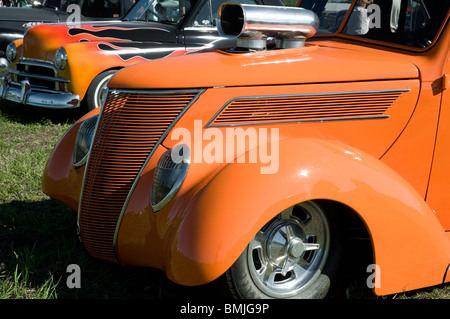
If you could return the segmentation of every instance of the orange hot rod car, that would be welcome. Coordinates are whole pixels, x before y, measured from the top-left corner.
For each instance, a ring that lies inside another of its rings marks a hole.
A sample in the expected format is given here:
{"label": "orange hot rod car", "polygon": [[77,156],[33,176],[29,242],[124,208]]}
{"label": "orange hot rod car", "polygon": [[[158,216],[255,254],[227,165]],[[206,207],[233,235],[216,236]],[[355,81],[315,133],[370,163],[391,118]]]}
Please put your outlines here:
{"label": "orange hot rod car", "polygon": [[[376,295],[386,295],[450,282],[450,144],[450,46],[449,1],[416,0],[378,1],[370,7],[359,7],[355,1],[304,0],[295,8],[281,8],[229,3],[220,8],[218,29],[222,35],[238,39],[236,48],[142,63],[122,70],[111,78],[105,104],[82,117],[63,137],[50,157],[43,176],[43,192],[78,211],[79,236],[86,250],[96,258],[121,264],[160,268],[173,281],[182,285],[200,285],[222,278],[235,296],[246,298],[322,298],[341,273],[336,271],[346,252],[358,256],[357,246],[346,244],[353,233],[368,240],[374,274],[366,283]],[[350,30],[353,18],[362,12],[370,21],[368,29],[356,35]],[[266,49],[267,40],[274,37],[275,49]]]}

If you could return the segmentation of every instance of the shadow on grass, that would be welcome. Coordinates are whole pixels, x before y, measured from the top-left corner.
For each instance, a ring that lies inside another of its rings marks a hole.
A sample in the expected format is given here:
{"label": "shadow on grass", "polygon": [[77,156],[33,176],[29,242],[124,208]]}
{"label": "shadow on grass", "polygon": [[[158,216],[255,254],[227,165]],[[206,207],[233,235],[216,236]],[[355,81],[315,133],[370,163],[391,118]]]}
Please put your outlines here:
{"label": "shadow on grass", "polygon": [[[0,205],[0,294],[5,281],[12,283],[19,281],[22,288],[7,298],[33,298],[31,291],[36,290],[50,280],[53,284],[56,295],[52,298],[65,299],[161,299],[178,300],[187,298],[192,299],[221,299],[219,295],[211,295],[210,285],[198,287],[184,287],[170,282],[162,271],[148,268],[126,267],[96,260],[89,256],[83,248],[76,234],[76,213],[61,203],[51,199],[35,202],[14,201]],[[76,264],[80,267],[81,275],[81,288],[69,288],[66,281],[73,272],[67,271],[67,267],[72,264]]]}
{"label": "shadow on grass", "polygon": [[54,124],[60,124],[73,123],[83,116],[87,111],[82,107],[71,109],[57,109],[43,108],[25,105],[13,102],[2,100],[0,103],[0,115],[5,117],[14,122],[24,124],[41,123],[50,122]]}

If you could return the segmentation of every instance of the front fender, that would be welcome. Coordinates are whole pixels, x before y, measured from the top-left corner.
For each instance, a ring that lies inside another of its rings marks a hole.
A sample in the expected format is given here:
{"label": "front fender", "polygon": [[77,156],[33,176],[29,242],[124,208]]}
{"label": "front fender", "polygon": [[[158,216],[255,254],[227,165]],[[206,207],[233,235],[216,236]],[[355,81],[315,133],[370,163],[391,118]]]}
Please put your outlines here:
{"label": "front fender", "polygon": [[[68,66],[64,71],[59,71],[59,75],[70,80],[71,92],[80,96],[81,100],[84,96],[94,78],[102,72],[111,69],[119,69],[142,62],[172,56],[185,54],[186,52],[184,45],[172,44],[161,45],[161,43],[146,42],[142,43],[127,41],[129,42],[86,42],[68,43],[63,46],[66,52],[68,60]],[[53,50],[50,59],[54,59],[55,50]]]}
{"label": "front fender", "polygon": [[[200,182],[189,191],[182,188],[172,204],[164,210],[155,214],[149,212],[148,219],[162,219],[171,224],[159,236],[164,242],[156,244],[166,259],[163,266],[169,278],[184,285],[196,285],[209,282],[219,277],[232,265],[258,230],[276,215],[288,207],[307,200],[326,199],[345,204],[358,214],[366,226],[372,240],[375,262],[378,266],[377,282],[382,283],[375,288],[375,293],[381,295],[410,290],[442,283],[445,270],[449,263],[449,245],[444,236],[444,231],[431,210],[413,188],[391,169],[377,159],[348,146],[317,139],[288,139],[279,141],[279,170],[273,174],[261,174],[259,163],[232,163],[224,165],[210,180]],[[202,166],[191,166],[185,185],[193,185],[188,179]],[[133,226],[125,222],[128,217],[124,215],[121,231]],[[142,254],[148,254],[144,244]]]}
{"label": "front fender", "polygon": [[[107,70],[116,68],[119,69],[127,65],[120,58],[113,56],[106,56],[98,47],[98,43],[94,42],[82,42],[80,43],[70,43],[63,46],[67,55],[67,67],[63,70],[58,70],[58,76],[65,78],[70,80],[69,87],[70,92],[79,96],[81,101],[84,98],[90,85],[96,76]],[[50,53],[49,60],[54,60],[55,50]]]}

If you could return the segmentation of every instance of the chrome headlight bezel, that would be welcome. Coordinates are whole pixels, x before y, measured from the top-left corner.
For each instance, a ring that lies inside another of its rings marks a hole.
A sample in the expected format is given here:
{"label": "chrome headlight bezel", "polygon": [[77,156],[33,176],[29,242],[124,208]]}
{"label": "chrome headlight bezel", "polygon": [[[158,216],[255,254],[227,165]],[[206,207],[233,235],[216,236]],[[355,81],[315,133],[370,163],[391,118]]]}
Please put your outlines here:
{"label": "chrome headlight bezel", "polygon": [[99,115],[94,115],[81,123],[75,140],[72,161],[75,168],[79,168],[85,164],[92,145],[98,122]]}
{"label": "chrome headlight bezel", "polygon": [[6,57],[9,62],[14,62],[17,56],[17,50],[16,46],[14,42],[10,42],[12,43],[9,43],[6,49]]}
{"label": "chrome headlight bezel", "polygon": [[187,145],[181,144],[176,146],[172,149],[169,149],[161,156],[155,169],[152,186],[150,200],[153,211],[156,212],[165,207],[176,195],[186,177],[190,163],[190,151]]}
{"label": "chrome headlight bezel", "polygon": [[66,68],[67,64],[67,54],[64,48],[62,47],[58,49],[55,54],[54,63],[57,68],[61,70],[63,70]]}

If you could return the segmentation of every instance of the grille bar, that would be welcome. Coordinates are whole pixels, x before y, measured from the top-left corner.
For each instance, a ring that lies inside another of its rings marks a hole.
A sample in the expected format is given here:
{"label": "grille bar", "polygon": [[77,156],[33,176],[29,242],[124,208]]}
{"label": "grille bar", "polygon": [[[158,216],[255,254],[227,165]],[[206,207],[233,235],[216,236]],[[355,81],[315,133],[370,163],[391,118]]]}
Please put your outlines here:
{"label": "grille bar", "polygon": [[56,91],[60,91],[60,83],[66,91],[67,85],[70,81],[67,79],[57,76],[57,68],[50,62],[41,60],[27,59],[22,59],[17,62],[16,67],[18,69],[10,69],[13,81],[12,82],[20,86],[20,82],[24,80],[28,80],[32,88],[32,89],[45,90],[52,92]]}
{"label": "grille bar", "polygon": [[180,115],[195,99],[200,91],[185,91],[155,92],[148,91],[142,92],[109,91],[104,104],[94,140],[87,164],[79,210],[79,221],[80,237],[88,253],[97,258],[118,263],[115,253],[114,240],[116,229],[124,206],[137,177],[154,149]]}

